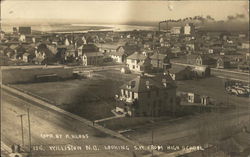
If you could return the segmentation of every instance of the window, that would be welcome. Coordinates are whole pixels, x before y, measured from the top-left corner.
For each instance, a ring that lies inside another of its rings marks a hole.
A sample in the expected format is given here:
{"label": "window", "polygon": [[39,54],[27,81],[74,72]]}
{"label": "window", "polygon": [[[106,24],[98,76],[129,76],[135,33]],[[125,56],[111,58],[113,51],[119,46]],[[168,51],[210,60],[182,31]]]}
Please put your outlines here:
{"label": "window", "polygon": [[134,99],[134,92],[132,92],[132,99]]}
{"label": "window", "polygon": [[133,65],[132,69],[135,69],[135,65]]}

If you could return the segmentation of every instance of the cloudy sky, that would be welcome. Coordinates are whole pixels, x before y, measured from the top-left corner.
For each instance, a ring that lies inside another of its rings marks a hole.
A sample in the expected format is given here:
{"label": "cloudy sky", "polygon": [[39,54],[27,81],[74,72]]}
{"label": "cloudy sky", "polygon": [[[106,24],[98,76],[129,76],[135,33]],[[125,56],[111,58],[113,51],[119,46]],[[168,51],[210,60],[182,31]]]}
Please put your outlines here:
{"label": "cloudy sky", "polygon": [[210,15],[218,20],[224,20],[228,15],[245,14],[247,17],[249,10],[248,1],[244,0],[245,1],[100,1],[36,1],[5,1],[1,2],[1,15],[2,19],[22,20],[27,19],[65,19],[78,20],[81,22],[89,22],[112,23],[141,22],[150,22],[168,19],[176,19],[199,15],[203,16]]}

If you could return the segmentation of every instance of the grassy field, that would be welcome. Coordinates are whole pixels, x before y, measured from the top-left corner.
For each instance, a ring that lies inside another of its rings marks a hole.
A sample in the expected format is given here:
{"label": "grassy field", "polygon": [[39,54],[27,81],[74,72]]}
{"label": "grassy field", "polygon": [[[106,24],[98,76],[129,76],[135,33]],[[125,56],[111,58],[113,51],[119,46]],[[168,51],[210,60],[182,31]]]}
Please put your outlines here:
{"label": "grassy field", "polygon": [[[119,91],[119,87],[124,83],[137,76],[133,74],[121,74],[119,71],[111,70],[109,71],[105,71],[95,72],[92,78],[88,78],[80,80],[71,80],[59,82],[32,83],[30,84],[17,84],[13,85],[13,86],[32,93],[47,99],[51,101],[60,107],[66,110],[88,119],[95,120],[112,116],[111,110],[115,108],[115,104],[114,97]],[[240,97],[228,95],[224,90],[224,80],[214,77],[196,80],[177,81],[177,91],[192,92],[202,95],[208,96],[220,103],[220,102],[226,105],[232,105],[236,106],[241,105],[245,105],[249,103],[248,99]],[[131,129],[150,123],[151,118],[141,117],[136,117],[131,118],[125,117],[126,118],[113,119],[100,124],[114,130]],[[191,109],[193,108],[187,108],[183,107],[180,111],[182,113],[177,116],[183,116],[195,114],[196,110]],[[162,117],[158,118],[154,118],[154,121],[160,121],[169,120],[171,117]]]}
{"label": "grassy field", "polygon": [[215,77],[211,77],[202,79],[194,80],[189,80],[181,81],[177,81],[177,87],[178,85],[177,91],[192,92],[193,92],[200,95],[204,95],[208,96],[213,99],[218,103],[222,103],[228,105],[243,106],[247,105],[249,103],[249,99],[245,97],[240,97],[234,96],[227,94],[224,88],[224,84],[226,80]]}
{"label": "grassy field", "polygon": [[84,117],[88,119],[93,120],[99,119],[112,116],[111,109],[114,109],[115,105],[114,97],[119,91],[119,87],[125,82],[136,76],[134,75],[128,75],[122,74],[118,71],[105,71],[99,72],[94,73],[92,78],[90,78],[79,80],[72,80],[57,82],[34,83],[28,84],[16,84],[11,86],[13,86],[32,93],[39,96],[43,97],[51,101],[60,107],[66,110]]}

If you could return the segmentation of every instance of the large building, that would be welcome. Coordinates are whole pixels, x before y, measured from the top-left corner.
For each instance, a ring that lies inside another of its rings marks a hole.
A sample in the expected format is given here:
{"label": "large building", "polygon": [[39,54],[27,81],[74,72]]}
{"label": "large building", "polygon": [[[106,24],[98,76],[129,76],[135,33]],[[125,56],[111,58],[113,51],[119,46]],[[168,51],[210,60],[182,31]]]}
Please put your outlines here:
{"label": "large building", "polygon": [[149,76],[141,75],[130,81],[126,83],[120,87],[120,94],[116,96],[117,103],[116,108],[116,112],[121,112],[129,116],[156,116],[173,114],[175,112],[176,104],[176,85],[169,75],[165,74],[167,75]]}

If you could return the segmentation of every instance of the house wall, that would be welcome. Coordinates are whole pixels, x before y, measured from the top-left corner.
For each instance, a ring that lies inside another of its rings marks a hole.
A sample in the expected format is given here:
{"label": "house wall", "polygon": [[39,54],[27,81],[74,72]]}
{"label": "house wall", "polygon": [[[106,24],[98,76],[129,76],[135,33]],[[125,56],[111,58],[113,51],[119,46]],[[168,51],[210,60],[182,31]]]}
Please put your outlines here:
{"label": "house wall", "polygon": [[151,63],[154,68],[158,68],[163,69],[163,61],[161,60],[158,61],[154,59],[153,60],[152,58]]}
{"label": "house wall", "polygon": [[166,89],[159,90],[159,95],[156,94],[158,93],[154,90],[150,90],[150,96],[149,96],[148,92],[138,93],[138,99],[139,107],[136,113],[137,114],[143,116],[150,116],[153,114],[154,116],[165,115],[170,112],[174,112],[175,111],[176,99],[176,89],[170,89],[166,88]]}
{"label": "house wall", "polygon": [[122,63],[122,56],[119,56],[111,55],[111,58],[117,62],[120,63]]}
{"label": "house wall", "polygon": [[224,62],[223,60],[219,59],[218,58],[216,67],[219,68],[229,68],[230,66],[230,62]]}
{"label": "house wall", "polygon": [[71,78],[73,75],[73,69],[71,68],[58,67],[54,68],[32,68],[24,69],[20,68],[10,69],[2,69],[2,83],[6,84],[17,83],[24,83],[31,82],[35,81],[35,76],[38,75],[55,74],[60,77],[65,79],[67,78]]}
{"label": "house wall", "polygon": [[137,61],[132,59],[127,59],[127,66],[128,66],[130,70],[140,72],[140,66],[138,66]]}
{"label": "house wall", "polygon": [[103,63],[103,57],[101,56],[90,56],[92,57],[89,56],[85,58],[85,55],[83,58],[83,64],[84,66],[93,65],[99,65]]}

